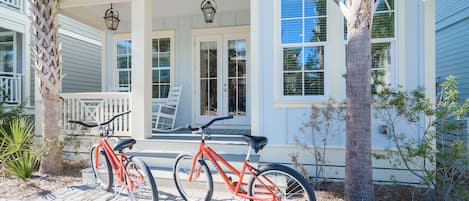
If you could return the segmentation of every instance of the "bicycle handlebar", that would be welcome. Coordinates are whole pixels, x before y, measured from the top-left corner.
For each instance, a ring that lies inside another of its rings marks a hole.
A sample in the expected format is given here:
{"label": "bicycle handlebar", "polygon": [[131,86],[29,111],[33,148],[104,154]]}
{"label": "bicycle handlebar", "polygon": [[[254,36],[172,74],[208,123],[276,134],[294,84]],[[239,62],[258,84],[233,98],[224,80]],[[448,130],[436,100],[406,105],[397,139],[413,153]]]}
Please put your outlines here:
{"label": "bicycle handlebar", "polygon": [[208,121],[208,123],[196,128],[192,128],[191,125],[188,125],[187,128],[188,129],[191,131],[196,131],[200,129],[204,130],[205,129],[207,128],[212,124],[217,121],[225,120],[230,119],[231,119],[234,117],[231,115],[228,116],[220,117],[212,119],[209,123]]}
{"label": "bicycle handlebar", "polygon": [[94,127],[106,125],[113,121],[115,119],[120,116],[122,116],[126,114],[128,114],[132,111],[129,111],[122,113],[114,116],[110,119],[107,121],[103,123],[92,124],[88,124],[81,121],[71,120],[68,121],[68,123],[74,123],[79,124],[86,127]]}

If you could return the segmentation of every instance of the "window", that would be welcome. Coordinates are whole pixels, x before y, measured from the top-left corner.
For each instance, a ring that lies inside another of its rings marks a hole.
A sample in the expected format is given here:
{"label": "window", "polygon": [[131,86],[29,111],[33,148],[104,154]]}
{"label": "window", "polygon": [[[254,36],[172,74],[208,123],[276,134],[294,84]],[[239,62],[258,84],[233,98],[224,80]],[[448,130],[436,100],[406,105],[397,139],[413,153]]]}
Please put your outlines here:
{"label": "window", "polygon": [[5,34],[4,33],[0,33],[0,73],[13,73],[15,69],[15,52],[14,54],[15,45],[14,34],[9,33]]}
{"label": "window", "polygon": [[280,0],[280,47],[282,51],[281,62],[281,78],[282,82],[281,93],[284,97],[325,96],[325,72],[324,55],[327,38],[327,0]]}
{"label": "window", "polygon": [[152,45],[153,49],[152,68],[152,92],[153,90],[152,97],[155,98],[167,98],[168,96],[170,85],[170,78],[171,56],[171,51],[170,38],[157,38],[153,40]]}
{"label": "window", "polygon": [[[173,63],[172,59],[174,55],[174,51],[172,47],[172,38],[171,34],[154,34],[152,41],[152,99],[168,98],[169,89],[171,84],[171,71]],[[117,77],[118,91],[130,91],[131,87],[131,67],[132,69],[131,60],[131,40],[125,39],[116,39],[117,49],[116,55],[117,63]]]}
{"label": "window", "polygon": [[117,63],[118,85],[118,91],[130,91],[131,87],[130,88],[131,82],[131,41],[129,40],[117,40]]}
{"label": "window", "polygon": [[[394,0],[387,0],[388,4],[384,0],[380,0],[377,9],[373,18],[371,46],[371,58],[372,62],[371,67],[371,73],[372,93],[376,92],[376,84],[392,84],[391,75],[393,63],[394,55],[393,47],[395,39],[395,7]],[[345,21],[344,26],[344,39],[347,40],[347,26]]]}

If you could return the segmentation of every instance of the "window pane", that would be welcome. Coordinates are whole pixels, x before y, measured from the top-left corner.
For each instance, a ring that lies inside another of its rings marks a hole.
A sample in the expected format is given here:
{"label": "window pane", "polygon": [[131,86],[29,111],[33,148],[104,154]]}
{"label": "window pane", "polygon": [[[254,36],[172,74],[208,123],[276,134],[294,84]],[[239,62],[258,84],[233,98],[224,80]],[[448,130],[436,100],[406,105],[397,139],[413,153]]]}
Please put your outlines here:
{"label": "window pane", "polygon": [[158,53],[153,53],[152,56],[152,67],[154,68],[158,68],[159,63],[158,58]]}
{"label": "window pane", "polygon": [[120,69],[125,69],[130,68],[130,55],[129,57],[127,56],[118,56],[117,59],[117,68]]}
{"label": "window pane", "polygon": [[376,13],[373,19],[372,34],[372,38],[389,38],[394,37],[394,13]]}
{"label": "window pane", "polygon": [[289,18],[302,17],[302,0],[282,0],[281,3],[281,17],[284,18]]}
{"label": "window pane", "polygon": [[[14,56],[13,45],[11,44],[0,44],[0,72],[13,72],[14,66]],[[1,82],[0,84],[1,86]]]}
{"label": "window pane", "polygon": [[284,76],[284,94],[285,96],[294,95],[302,95],[302,73],[300,72],[298,73],[285,73]]}
{"label": "window pane", "polygon": [[169,84],[170,82],[170,70],[160,70],[160,83],[165,83]]}
{"label": "window pane", "polygon": [[326,15],[327,10],[326,7],[327,3],[326,0],[305,0],[305,7],[304,11],[305,13],[305,17],[318,16],[322,16]]}
{"label": "window pane", "polygon": [[158,98],[167,98],[168,96],[169,91],[170,87],[170,85],[168,84],[164,84],[160,85],[160,97]]}
{"label": "window pane", "polygon": [[236,76],[241,77],[246,77],[246,72],[247,68],[246,64],[246,60],[239,60],[238,63],[238,75]]}
{"label": "window pane", "polygon": [[119,74],[119,86],[122,87],[127,87],[129,83],[130,78],[129,77],[129,71],[120,71]]}
{"label": "window pane", "polygon": [[283,61],[284,71],[301,70],[302,68],[302,48],[284,48],[283,55]]}
{"label": "window pane", "polygon": [[0,36],[0,42],[13,42],[13,37],[14,39],[13,35],[2,35],[4,36]]}
{"label": "window pane", "polygon": [[158,43],[159,39],[152,39],[152,52],[154,53],[159,52]]}
{"label": "window pane", "polygon": [[326,41],[327,39],[327,30],[326,19],[328,18],[322,17],[320,18],[313,18],[305,19],[305,33],[304,41],[305,43],[310,42],[317,42]]}
{"label": "window pane", "polygon": [[[392,10],[396,9],[394,7],[394,0],[387,0],[389,4],[386,4],[385,0],[379,0],[379,4],[377,8],[377,11],[385,11]],[[389,8],[390,6],[390,10]]]}
{"label": "window pane", "polygon": [[160,53],[159,56],[159,67],[169,67],[171,65],[170,60],[170,53]]}
{"label": "window pane", "polygon": [[207,78],[208,76],[208,42],[201,42],[200,59],[200,78]]}
{"label": "window pane", "polygon": [[301,43],[303,39],[302,34],[302,20],[300,19],[298,20],[282,20],[281,25],[281,42],[282,44],[293,43]]}
{"label": "window pane", "polygon": [[170,50],[170,38],[161,38],[160,41],[159,48],[159,52],[170,52],[171,48]]}
{"label": "window pane", "polygon": [[323,70],[324,68],[324,47],[320,46],[316,47],[306,47],[304,48],[305,56],[305,62],[304,60],[305,66],[305,70]]}
{"label": "window pane", "polygon": [[118,55],[123,54],[131,54],[131,42],[128,40],[118,40],[117,43],[117,53]]}
{"label": "window pane", "polygon": [[371,47],[372,50],[371,55],[372,64],[372,68],[387,68],[391,66],[391,43],[373,43]]}
{"label": "window pane", "polygon": [[152,70],[152,83],[160,83],[160,79],[159,72],[161,70]]}
{"label": "window pane", "polygon": [[153,85],[152,88],[152,98],[159,98],[159,86],[157,85]]}
{"label": "window pane", "polygon": [[217,43],[216,41],[214,42],[210,42],[209,57],[209,76],[213,78],[216,77],[217,77],[217,64],[218,66],[217,59]]}
{"label": "window pane", "polygon": [[238,91],[238,107],[236,115],[239,116],[245,116],[247,112],[246,111],[246,79],[244,78],[240,78],[242,79],[238,79],[238,87],[237,85]]}
{"label": "window pane", "polygon": [[304,73],[305,87],[305,95],[324,95],[324,73],[322,72],[306,72]]}

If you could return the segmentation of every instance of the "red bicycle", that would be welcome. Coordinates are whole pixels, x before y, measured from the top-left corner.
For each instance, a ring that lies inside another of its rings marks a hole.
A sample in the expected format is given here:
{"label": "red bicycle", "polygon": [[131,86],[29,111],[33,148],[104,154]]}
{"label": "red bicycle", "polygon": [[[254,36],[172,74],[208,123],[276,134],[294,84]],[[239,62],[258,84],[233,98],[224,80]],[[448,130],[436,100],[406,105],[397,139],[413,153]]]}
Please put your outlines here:
{"label": "red bicycle", "polygon": [[[215,118],[208,123],[198,128],[187,127],[194,132],[201,135],[201,140],[199,148],[195,155],[189,155],[185,154],[178,156],[175,163],[173,175],[176,186],[182,197],[186,200],[203,200],[210,201],[213,193],[213,181],[211,172],[205,161],[210,161],[220,174],[227,187],[236,197],[251,200],[268,201],[273,200],[277,201],[284,200],[292,200],[315,201],[315,196],[311,185],[301,174],[289,167],[278,164],[270,164],[263,166],[258,169],[249,163],[251,151],[257,152],[265,147],[268,141],[266,137],[244,135],[243,138],[248,144],[249,148],[245,159],[240,171],[235,168],[207,145],[204,141],[210,137],[205,131],[213,122],[234,118],[231,116]],[[235,181],[225,172],[220,163],[231,172],[238,179]],[[249,182],[245,182],[245,176],[246,172],[250,177]]]}
{"label": "red bicycle", "polygon": [[99,136],[100,140],[99,144],[92,147],[90,152],[91,160],[91,164],[97,183],[108,191],[112,191],[114,178],[113,171],[117,178],[123,189],[116,194],[119,195],[122,190],[126,188],[130,199],[134,201],[141,200],[145,200],[158,201],[158,192],[155,181],[151,172],[147,165],[140,159],[134,157],[128,156],[124,153],[124,149],[131,149],[136,142],[136,139],[119,139],[112,148],[108,142],[108,139],[113,133],[111,129],[105,129],[105,126],[121,116],[130,113],[130,111],[116,115],[109,120],[103,123],[90,124],[79,121],[71,120],[67,122],[74,123],[91,128],[95,127],[99,129],[100,133]]}

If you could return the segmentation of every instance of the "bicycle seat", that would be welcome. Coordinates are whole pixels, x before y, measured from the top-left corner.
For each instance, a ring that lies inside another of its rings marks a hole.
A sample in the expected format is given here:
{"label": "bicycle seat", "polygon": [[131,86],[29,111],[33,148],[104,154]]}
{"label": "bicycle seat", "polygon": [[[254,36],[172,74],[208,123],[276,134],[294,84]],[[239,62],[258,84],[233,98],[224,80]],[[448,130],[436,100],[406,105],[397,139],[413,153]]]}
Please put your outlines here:
{"label": "bicycle seat", "polygon": [[136,140],[134,139],[119,139],[115,145],[114,144],[113,150],[115,151],[122,152],[123,149],[127,148],[131,148],[136,142]]}
{"label": "bicycle seat", "polygon": [[258,136],[254,136],[244,135],[244,141],[247,142],[254,150],[256,154],[259,150],[260,150],[264,148],[267,144],[268,143],[268,139],[266,137]]}

